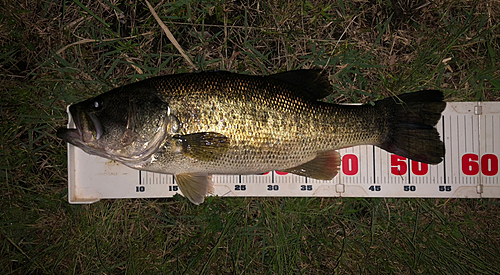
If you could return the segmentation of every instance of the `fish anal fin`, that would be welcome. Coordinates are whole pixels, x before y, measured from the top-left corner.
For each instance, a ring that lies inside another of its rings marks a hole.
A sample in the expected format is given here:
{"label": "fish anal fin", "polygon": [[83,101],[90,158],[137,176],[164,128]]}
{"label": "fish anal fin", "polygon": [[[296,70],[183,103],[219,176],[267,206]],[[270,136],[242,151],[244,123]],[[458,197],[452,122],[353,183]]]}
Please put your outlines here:
{"label": "fish anal fin", "polygon": [[341,157],[339,152],[335,151],[327,151],[318,154],[313,160],[307,162],[295,167],[283,170],[282,171],[291,173],[312,178],[320,180],[331,180],[338,174],[339,168],[341,161]]}
{"label": "fish anal fin", "polygon": [[176,174],[175,179],[183,195],[190,200],[194,204],[198,205],[204,202],[205,197],[209,194],[214,192],[214,186],[211,175],[204,173],[186,173],[182,174]]}

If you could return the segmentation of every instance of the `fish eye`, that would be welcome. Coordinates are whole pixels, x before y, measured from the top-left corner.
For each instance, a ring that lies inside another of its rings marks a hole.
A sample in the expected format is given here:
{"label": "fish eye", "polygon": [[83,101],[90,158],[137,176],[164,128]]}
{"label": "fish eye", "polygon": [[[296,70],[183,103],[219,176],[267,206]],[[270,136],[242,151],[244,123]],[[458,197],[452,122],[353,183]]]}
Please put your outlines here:
{"label": "fish eye", "polygon": [[99,99],[95,99],[91,104],[92,108],[96,111],[98,111],[102,109],[103,107],[103,101]]}

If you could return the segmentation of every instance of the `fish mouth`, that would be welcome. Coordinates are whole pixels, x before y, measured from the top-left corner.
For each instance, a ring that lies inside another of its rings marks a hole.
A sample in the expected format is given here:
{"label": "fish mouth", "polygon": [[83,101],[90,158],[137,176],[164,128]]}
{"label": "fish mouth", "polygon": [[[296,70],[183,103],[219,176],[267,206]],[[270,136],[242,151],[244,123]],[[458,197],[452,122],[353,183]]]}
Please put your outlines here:
{"label": "fish mouth", "polygon": [[77,129],[59,128],[56,133],[57,137],[63,140],[76,146],[78,142],[76,141],[80,141],[81,143],[81,135],[78,131]]}
{"label": "fish mouth", "polygon": [[57,130],[57,136],[62,139],[74,145],[81,144],[85,144],[94,141],[99,140],[102,136],[104,132],[102,124],[98,118],[92,113],[88,113],[82,110],[80,110],[77,106],[73,105],[69,107],[69,112],[76,128],[61,128]]}

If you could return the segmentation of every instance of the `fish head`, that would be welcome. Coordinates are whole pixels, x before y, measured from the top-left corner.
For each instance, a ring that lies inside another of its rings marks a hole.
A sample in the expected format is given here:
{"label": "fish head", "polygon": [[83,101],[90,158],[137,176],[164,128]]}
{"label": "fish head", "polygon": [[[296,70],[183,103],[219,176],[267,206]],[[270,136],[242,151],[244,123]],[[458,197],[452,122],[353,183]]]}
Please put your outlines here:
{"label": "fish head", "polygon": [[162,145],[168,133],[178,130],[178,120],[171,114],[167,103],[163,101],[149,88],[134,87],[134,84],[116,89],[98,96],[70,106],[69,111],[77,128],[73,129],[60,128],[57,133],[58,137],[82,149],[87,153],[127,163],[144,161],[151,157]]}

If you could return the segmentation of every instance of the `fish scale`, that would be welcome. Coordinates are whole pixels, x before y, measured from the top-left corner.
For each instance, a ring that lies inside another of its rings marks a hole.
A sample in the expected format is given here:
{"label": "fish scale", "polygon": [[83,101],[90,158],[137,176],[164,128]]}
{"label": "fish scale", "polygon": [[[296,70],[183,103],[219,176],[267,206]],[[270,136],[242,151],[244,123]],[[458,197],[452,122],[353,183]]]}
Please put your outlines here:
{"label": "fish scale", "polygon": [[[202,132],[217,132],[227,136],[231,144],[227,152],[215,160],[205,163],[192,161],[181,156],[166,163],[165,166],[173,167],[177,163],[189,163],[190,171],[225,174],[230,173],[260,173],[278,169],[284,169],[295,166],[313,159],[318,151],[327,151],[368,142],[374,143],[378,141],[380,129],[374,129],[367,119],[376,116],[376,110],[367,106],[352,108],[336,105],[329,105],[302,97],[290,92],[293,88],[286,84],[273,80],[265,86],[257,78],[249,77],[229,82],[230,74],[220,74],[208,73],[203,76],[188,74],[173,81],[166,79],[154,79],[150,85],[166,95],[164,99],[170,106],[174,115],[179,119],[181,126],[180,134],[188,134]],[[166,169],[153,164],[142,168],[159,170]],[[231,127],[219,127],[221,121],[230,121]],[[365,116],[354,116],[353,111],[366,112]],[[158,154],[157,158],[165,159],[161,154],[168,154],[168,149]],[[339,125],[343,124],[342,131],[337,131]],[[203,78],[196,82],[195,76]],[[253,167],[248,167],[248,163],[254,163]]]}

